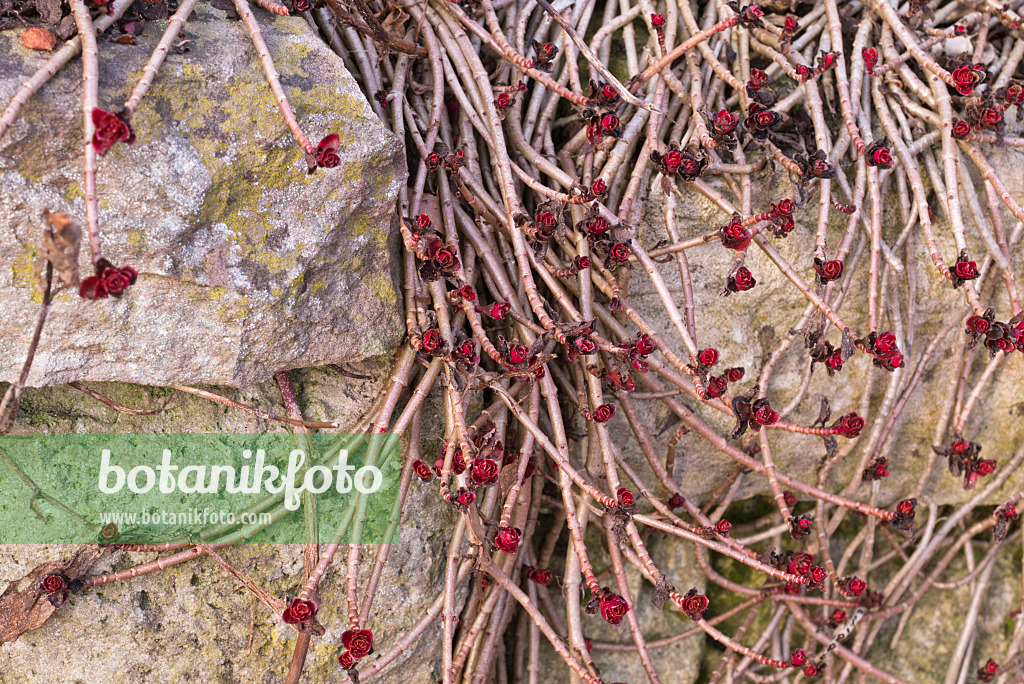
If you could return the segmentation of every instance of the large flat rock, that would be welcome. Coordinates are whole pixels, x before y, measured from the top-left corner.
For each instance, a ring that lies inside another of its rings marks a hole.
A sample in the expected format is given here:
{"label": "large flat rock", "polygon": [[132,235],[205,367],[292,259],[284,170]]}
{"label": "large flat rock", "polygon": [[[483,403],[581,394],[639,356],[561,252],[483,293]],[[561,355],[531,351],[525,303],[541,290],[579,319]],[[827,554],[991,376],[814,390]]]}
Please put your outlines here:
{"label": "large flat rock", "polygon": [[[28,383],[33,386],[87,380],[162,385],[192,382],[239,386],[264,379],[281,369],[338,363],[380,354],[394,347],[403,331],[389,249],[396,194],[407,173],[399,141],[381,125],[342,62],[301,19],[256,13],[298,120],[314,144],[331,131],[341,135],[340,166],[308,176],[303,155],[278,110],[244,26],[201,4],[185,27],[192,49],[184,55],[170,54],[133,120],[137,143],[113,147],[99,162],[100,227],[108,259],[138,268],[139,280],[122,298],[87,303],[71,292],[61,293],[52,311]],[[0,145],[0,300],[5,304],[0,336],[0,380],[11,381],[20,371],[38,306],[31,287],[44,209],[85,217],[82,183],[81,64],[70,64],[32,99]],[[166,25],[154,21],[135,47],[100,41],[100,107],[119,111]],[[25,49],[15,31],[0,33],[0,102],[5,102],[48,56]],[[83,242],[82,273],[90,274],[89,256]]]}

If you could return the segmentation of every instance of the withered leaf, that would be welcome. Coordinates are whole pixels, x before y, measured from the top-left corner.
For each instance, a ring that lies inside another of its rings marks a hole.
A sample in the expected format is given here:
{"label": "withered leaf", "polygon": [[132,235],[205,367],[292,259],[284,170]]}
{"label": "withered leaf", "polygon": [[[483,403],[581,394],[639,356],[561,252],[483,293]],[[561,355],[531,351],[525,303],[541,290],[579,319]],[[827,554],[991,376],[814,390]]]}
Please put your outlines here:
{"label": "withered leaf", "polygon": [[514,462],[501,468],[498,479],[498,487],[501,494],[498,500],[504,500],[510,490],[517,480],[519,466],[518,462]]}
{"label": "withered leaf", "polygon": [[77,33],[77,29],[74,18],[71,14],[62,18],[59,23],[56,30],[58,36],[62,39],[66,40]]}
{"label": "withered leaf", "polygon": [[827,398],[823,396],[821,399],[821,404],[817,420],[813,424],[814,426],[821,425],[823,428],[831,416],[831,408]]}
{"label": "withered leaf", "polygon": [[101,547],[97,545],[88,545],[79,549],[70,561],[53,561],[39,565],[22,578],[11,582],[0,597],[0,644],[17,640],[24,633],[38,628],[45,623],[57,609],[42,591],[39,580],[59,571],[73,583],[84,577],[101,558],[115,550],[110,547]]}
{"label": "withered leaf", "polygon": [[65,213],[47,213],[43,216],[48,224],[42,235],[40,258],[36,265],[37,287],[41,293],[46,289],[44,273],[46,261],[52,263],[55,277],[63,287],[76,288],[79,282],[78,260],[81,235],[81,227]]}
{"label": "withered leaf", "polygon": [[662,610],[669,597],[671,592],[675,590],[675,587],[669,583],[664,575],[659,575],[655,589],[651,597],[651,602],[653,606],[659,610]]}
{"label": "withered leaf", "polygon": [[380,20],[381,25],[388,33],[394,36],[402,36],[406,33],[404,27],[410,15],[399,7],[392,7],[387,16]]}
{"label": "withered leaf", "polygon": [[36,0],[35,4],[36,10],[42,20],[48,24],[55,25],[61,20],[62,14],[61,4],[60,0]]}
{"label": "withered leaf", "polygon": [[45,28],[37,27],[33,27],[25,30],[21,35],[22,42],[27,48],[37,50],[48,51],[52,51],[57,44],[57,39],[55,35]]}

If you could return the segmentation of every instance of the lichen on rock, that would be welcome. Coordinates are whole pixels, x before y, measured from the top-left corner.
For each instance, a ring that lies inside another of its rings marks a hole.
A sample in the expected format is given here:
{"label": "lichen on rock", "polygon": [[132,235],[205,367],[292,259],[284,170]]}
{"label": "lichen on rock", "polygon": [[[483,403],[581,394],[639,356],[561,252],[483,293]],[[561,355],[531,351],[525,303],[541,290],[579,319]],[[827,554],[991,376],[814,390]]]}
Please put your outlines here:
{"label": "lichen on rock", "polygon": [[[199,6],[188,24],[191,52],[170,55],[132,121],[138,142],[114,147],[99,162],[100,227],[109,259],[137,267],[140,280],[121,298],[86,303],[70,292],[57,297],[28,384],[35,386],[79,380],[120,381],[157,385],[195,382],[239,386],[265,379],[278,370],[338,363],[383,353],[394,347],[402,332],[390,245],[396,193],[407,175],[399,141],[381,125],[343,64],[301,18],[259,16],[264,35],[300,124],[314,141],[333,131],[341,136],[340,166],[308,175],[302,151],[283,120],[243,26],[208,6]],[[44,209],[84,216],[81,171],[80,65],[68,65],[28,103],[0,147],[0,297],[8,308],[0,335],[0,380],[11,380],[19,373],[35,315],[31,273]],[[159,39],[162,24],[156,23],[133,46],[108,43],[100,53],[100,105],[117,111]],[[13,30],[0,35],[0,100],[8,99],[44,59],[24,48]],[[83,273],[89,257],[83,249]]]}

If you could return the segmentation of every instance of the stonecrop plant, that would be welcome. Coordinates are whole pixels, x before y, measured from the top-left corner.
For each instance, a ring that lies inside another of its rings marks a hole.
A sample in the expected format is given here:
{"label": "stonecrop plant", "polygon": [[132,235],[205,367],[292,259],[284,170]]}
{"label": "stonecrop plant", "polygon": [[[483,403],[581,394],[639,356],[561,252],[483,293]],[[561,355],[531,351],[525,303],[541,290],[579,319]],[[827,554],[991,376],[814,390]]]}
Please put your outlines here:
{"label": "stonecrop plant", "polygon": [[[405,145],[411,173],[398,202],[407,337],[374,404],[348,432],[406,434],[401,499],[414,487],[427,488],[439,508],[453,511],[441,591],[419,620],[399,638],[379,642],[370,627],[378,581],[391,549],[329,544],[308,553],[301,593],[286,599],[269,595],[206,544],[118,547],[161,555],[131,569],[95,576],[79,557],[35,574],[31,589],[59,609],[73,593],[208,556],[236,577],[299,636],[288,682],[299,682],[307,648],[318,648],[317,590],[337,552],[343,551],[348,621],[338,653],[339,681],[397,681],[393,665],[417,639],[441,637],[436,673],[441,682],[539,682],[546,639],[572,682],[605,683],[593,653],[633,650],[651,683],[680,681],[655,666],[654,650],[689,639],[706,639],[719,654],[708,681],[848,681],[906,682],[867,658],[886,624],[899,623],[893,646],[926,591],[969,586],[982,593],[1000,548],[1020,537],[1017,506],[1024,493],[1005,490],[1024,452],[990,453],[971,413],[997,377],[1024,362],[1024,315],[1016,282],[1024,213],[988,151],[1023,147],[1024,81],[1018,80],[1024,49],[1019,3],[972,0],[720,2],[489,0],[326,0],[326,6],[259,0],[273,13],[308,12],[354,73],[379,117]],[[72,3],[79,34],[17,94],[0,119],[0,137],[30,96],[78,51],[82,52],[85,222],[96,273],[74,283],[87,301],[122,295],[141,275],[102,256],[95,184],[97,155],[134,140],[130,119],[196,2],[182,1],[129,100],[113,114],[98,106],[96,33],[116,23],[132,2]],[[721,315],[744,300],[756,301],[781,334],[761,362],[747,368],[705,341]],[[1022,681],[1024,630],[1017,628],[1005,653],[977,652],[972,635],[980,603],[961,610],[962,636],[948,664],[951,682],[968,669],[980,681]],[[247,0],[233,0],[310,174],[337,166],[338,135],[310,144],[294,116]],[[935,439],[913,460],[893,449],[908,401],[939,364],[951,371],[947,394],[936,401]],[[925,333],[914,317],[909,272],[921,256],[931,281],[957,295],[936,333]],[[734,474],[698,503],[677,473],[682,451],[717,453],[735,464]],[[687,586],[658,566],[647,547],[655,534],[695,551],[703,588]],[[687,617],[690,628],[655,640],[636,610],[635,576],[652,589],[655,606]],[[770,276],[746,262],[751,250],[762,252],[806,308],[798,319],[783,319],[760,284]],[[867,367],[857,410],[834,415],[828,398],[809,397],[812,378],[846,390],[852,363]],[[289,414],[285,419],[199,389],[193,392],[301,430],[339,428],[305,421],[286,372],[277,376]],[[729,521],[741,480],[765,483],[771,504],[753,520]],[[706,253],[725,249],[733,264],[723,272],[698,271],[722,293],[713,306],[698,307],[693,282]],[[775,462],[785,432],[819,455],[814,471],[788,472]],[[965,503],[941,506],[928,495],[932,472],[945,468],[969,494]],[[698,198],[719,212],[712,223],[677,224],[675,205]],[[783,403],[772,376],[784,356],[807,370]],[[442,396],[443,442],[423,441],[426,396]],[[636,229],[650,205],[660,211],[668,239],[656,242]],[[909,469],[908,492],[883,504],[882,481]],[[615,644],[588,637],[598,620],[619,627]],[[646,401],[664,407],[668,426],[647,424]],[[743,584],[724,576],[715,558],[748,570]],[[973,570],[951,578],[948,566],[969,550]],[[779,248],[795,239],[805,245],[794,263]],[[819,417],[809,425],[790,418],[808,405]],[[764,610],[771,618],[762,634],[747,630]],[[646,279],[653,294],[635,298],[636,279]],[[363,563],[374,568],[367,585],[356,581]],[[708,596],[738,595],[725,610]],[[664,270],[679,272],[680,289],[667,285]],[[898,215],[899,230],[883,226],[883,214]],[[837,487],[836,468],[854,475]],[[974,564],[973,545],[989,550]]]}

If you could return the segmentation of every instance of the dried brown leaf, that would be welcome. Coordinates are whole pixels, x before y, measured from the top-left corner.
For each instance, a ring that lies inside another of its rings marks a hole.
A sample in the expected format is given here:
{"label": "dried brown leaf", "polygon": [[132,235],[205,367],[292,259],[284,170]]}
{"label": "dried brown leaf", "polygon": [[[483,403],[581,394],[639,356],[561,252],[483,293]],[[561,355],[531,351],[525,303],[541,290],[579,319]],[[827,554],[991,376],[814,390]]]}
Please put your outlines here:
{"label": "dried brown leaf", "polygon": [[387,16],[380,20],[382,26],[387,32],[393,36],[402,36],[406,33],[404,27],[410,16],[409,14],[399,7],[392,7]]}
{"label": "dried brown leaf", "polygon": [[45,28],[37,27],[33,27],[25,30],[21,35],[22,42],[27,48],[36,50],[47,51],[51,51],[57,46],[57,39],[55,35]]}
{"label": "dried brown leaf", "polygon": [[101,547],[97,545],[89,545],[79,549],[69,562],[53,561],[39,565],[22,578],[11,582],[0,597],[0,644],[17,640],[23,633],[36,629],[45,623],[57,609],[41,589],[41,579],[55,573],[61,573],[73,583],[86,575],[103,556],[114,551],[113,547]]}
{"label": "dried brown leaf", "polygon": [[36,10],[42,20],[48,24],[55,25],[61,21],[62,15],[61,0],[36,0],[35,3]]}
{"label": "dried brown leaf", "polygon": [[75,289],[79,284],[78,260],[81,235],[81,227],[65,213],[45,213],[44,217],[48,224],[43,233],[40,258],[36,266],[36,275],[39,280],[37,287],[42,292],[46,290],[45,265],[48,260],[53,266],[54,274],[63,286]]}

